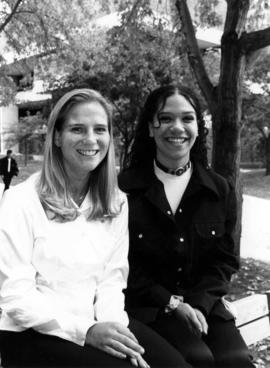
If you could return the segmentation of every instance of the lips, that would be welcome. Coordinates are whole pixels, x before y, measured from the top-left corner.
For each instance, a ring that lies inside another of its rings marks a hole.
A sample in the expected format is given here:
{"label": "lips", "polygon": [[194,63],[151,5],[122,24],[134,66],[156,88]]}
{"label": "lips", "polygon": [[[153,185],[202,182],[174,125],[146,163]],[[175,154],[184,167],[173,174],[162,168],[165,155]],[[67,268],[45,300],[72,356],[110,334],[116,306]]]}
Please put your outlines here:
{"label": "lips", "polygon": [[95,156],[98,152],[98,150],[86,150],[78,149],[77,152],[83,156],[88,156],[86,157]]}

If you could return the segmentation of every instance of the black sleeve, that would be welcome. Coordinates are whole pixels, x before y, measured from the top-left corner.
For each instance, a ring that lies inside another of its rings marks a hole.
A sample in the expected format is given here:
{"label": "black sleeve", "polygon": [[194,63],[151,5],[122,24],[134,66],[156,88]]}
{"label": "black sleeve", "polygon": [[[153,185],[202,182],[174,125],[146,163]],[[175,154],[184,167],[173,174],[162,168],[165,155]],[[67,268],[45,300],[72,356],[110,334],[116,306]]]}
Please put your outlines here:
{"label": "black sleeve", "polygon": [[226,212],[225,231],[223,236],[211,250],[206,263],[201,269],[196,285],[190,290],[185,298],[185,302],[189,303],[193,307],[200,309],[205,315],[208,315],[218,299],[228,293],[230,280],[233,273],[237,272],[239,268],[239,256],[235,246],[235,228],[237,216],[237,209],[235,191],[231,185],[228,190],[226,205]]}

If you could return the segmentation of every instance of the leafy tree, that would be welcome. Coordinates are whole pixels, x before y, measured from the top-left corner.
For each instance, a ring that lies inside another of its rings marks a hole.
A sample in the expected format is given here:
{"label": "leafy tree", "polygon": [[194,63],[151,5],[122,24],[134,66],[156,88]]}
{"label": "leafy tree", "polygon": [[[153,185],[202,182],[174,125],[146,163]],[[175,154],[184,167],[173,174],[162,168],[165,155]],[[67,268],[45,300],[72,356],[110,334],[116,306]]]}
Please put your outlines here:
{"label": "leafy tree", "polygon": [[[150,90],[161,84],[185,77],[186,60],[179,58],[177,54],[178,49],[176,37],[168,28],[168,23],[154,14],[149,0],[143,0],[127,4],[124,11],[122,11],[120,24],[104,32],[91,32],[91,43],[94,48],[85,46],[73,65],[73,73],[64,81],[64,85],[80,86],[87,85],[98,89],[112,101],[115,111],[116,138],[120,147],[120,164],[125,166],[128,160],[129,149],[133,138],[137,116],[146,96]],[[83,44],[90,42],[89,35],[83,37]],[[69,58],[75,60],[72,53]]]}
{"label": "leafy tree", "polygon": [[[16,57],[23,58],[34,57],[38,58],[45,75],[50,68],[47,63],[52,61],[51,53],[58,55],[53,59],[54,63],[61,66],[68,64],[63,63],[67,49],[73,48],[74,44],[78,39],[83,30],[89,29],[89,25],[96,16],[118,8],[117,1],[110,0],[108,1],[102,0],[98,1],[92,0],[59,0],[55,1],[45,0],[41,1],[37,0],[2,0],[0,10],[0,37],[6,44],[6,49],[12,50]],[[3,53],[0,57],[1,104],[8,103],[10,97],[16,91],[16,86],[12,83],[12,79],[8,77],[8,72],[6,66]],[[44,57],[42,63],[40,56]],[[122,4],[123,0],[118,3]]]}
{"label": "leafy tree", "polygon": [[219,0],[209,0],[206,2],[198,1],[195,5],[195,15],[198,20],[200,20],[196,23],[201,27],[206,27],[213,26],[218,26],[222,24],[222,19],[220,15],[216,13],[216,8],[219,2]]}
{"label": "leafy tree", "polygon": [[177,57],[175,39],[170,31],[168,31],[166,21],[156,17],[150,5],[149,1],[138,1],[126,8],[122,15],[121,25],[111,30],[109,34],[108,44],[111,52],[109,61],[112,69],[115,80],[115,85],[111,91],[110,96],[114,103],[116,110],[116,123],[121,139],[123,145],[121,163],[125,166],[128,160],[129,147],[133,139],[136,119],[143,103],[150,90],[154,88],[158,85],[170,82],[175,77],[180,79],[183,75],[183,71],[181,74],[181,62]]}
{"label": "leafy tree", "polygon": [[2,0],[0,12],[0,33],[4,33],[8,45],[19,54],[23,53],[24,55],[36,53],[65,47],[66,42],[69,42],[76,33],[82,28],[86,27],[89,22],[95,15],[106,11],[113,2],[109,1],[107,2],[103,0],[97,2],[93,0],[60,0],[52,2],[49,0],[37,1],[39,0]]}

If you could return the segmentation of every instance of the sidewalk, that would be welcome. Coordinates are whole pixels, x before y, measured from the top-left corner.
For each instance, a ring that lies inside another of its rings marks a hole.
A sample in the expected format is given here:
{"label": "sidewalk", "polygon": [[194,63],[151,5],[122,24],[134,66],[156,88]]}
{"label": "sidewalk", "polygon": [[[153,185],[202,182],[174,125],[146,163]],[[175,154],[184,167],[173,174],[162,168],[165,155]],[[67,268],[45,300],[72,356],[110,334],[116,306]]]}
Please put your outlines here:
{"label": "sidewalk", "polygon": [[247,195],[243,195],[243,207],[242,228],[242,232],[240,248],[241,257],[245,258],[249,257],[266,262],[270,262],[270,200],[255,197]]}

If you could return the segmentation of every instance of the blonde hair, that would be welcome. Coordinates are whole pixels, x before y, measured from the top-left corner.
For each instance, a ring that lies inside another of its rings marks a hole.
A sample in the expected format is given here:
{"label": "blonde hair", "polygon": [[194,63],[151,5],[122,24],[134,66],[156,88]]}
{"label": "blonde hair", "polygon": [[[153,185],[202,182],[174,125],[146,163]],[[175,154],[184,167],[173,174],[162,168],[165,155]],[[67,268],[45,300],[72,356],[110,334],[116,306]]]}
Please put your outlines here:
{"label": "blonde hair", "polygon": [[75,219],[78,215],[77,209],[71,198],[69,181],[63,165],[62,151],[56,145],[54,141],[55,132],[61,130],[68,113],[74,106],[87,102],[98,102],[104,109],[108,118],[108,125],[110,136],[110,141],[108,150],[106,155],[102,162],[91,172],[88,191],[92,205],[88,220],[115,217],[120,211],[121,205],[118,198],[118,192],[113,139],[112,120],[112,109],[107,100],[96,91],[91,89],[76,89],[67,93],[60,98],[51,112],[48,122],[48,127],[45,145],[44,159],[40,177],[37,188],[40,200],[48,216],[60,221],[70,221]]}

